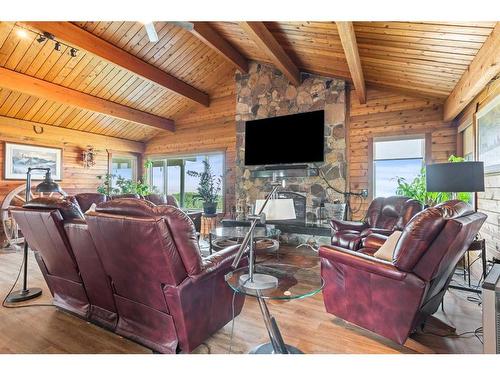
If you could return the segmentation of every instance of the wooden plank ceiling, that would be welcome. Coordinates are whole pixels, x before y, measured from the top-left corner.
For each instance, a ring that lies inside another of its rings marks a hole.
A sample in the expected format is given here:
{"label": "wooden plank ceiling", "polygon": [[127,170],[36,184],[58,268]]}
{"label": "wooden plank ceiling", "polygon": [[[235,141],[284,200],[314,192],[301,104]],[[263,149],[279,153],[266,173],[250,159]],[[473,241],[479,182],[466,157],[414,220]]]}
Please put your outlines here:
{"label": "wooden plank ceiling", "polygon": [[[143,79],[80,49],[76,58],[71,58],[66,47],[62,46],[61,51],[55,51],[53,43],[37,43],[35,34],[29,33],[25,39],[18,36],[16,24],[9,22],[0,22],[0,66],[25,74],[162,117],[175,119],[179,114],[195,105],[190,100]],[[223,72],[227,72],[227,66],[223,58],[187,31],[177,26],[161,22],[155,24],[160,38],[159,42],[150,44],[142,23],[129,22],[84,22],[77,25],[178,78],[204,92],[209,92]],[[10,117],[128,139],[142,141],[147,140],[159,132],[155,129],[47,100],[34,97],[6,89],[0,89],[0,115]]]}
{"label": "wooden plank ceiling", "polygon": [[[444,101],[452,91],[495,26],[495,22],[353,22],[364,77],[367,85],[399,90]],[[61,51],[55,51],[53,43],[37,43],[35,34],[30,33],[23,39],[17,34],[18,24],[11,22],[0,22],[0,67],[12,70],[161,117],[177,119],[198,104],[83,50],[79,51],[77,57],[71,58],[67,47],[62,46]],[[160,40],[156,43],[150,43],[142,24],[137,22],[76,22],[77,26],[105,40],[201,91],[209,94],[215,90],[221,79],[231,79],[236,66],[193,34],[171,23],[154,22]],[[156,135],[160,130],[146,126],[29,95],[2,87],[0,91],[0,116],[10,117],[133,140],[146,141]],[[335,22],[264,22],[267,28],[294,64],[302,71],[351,80],[351,76]],[[210,26],[246,59],[273,63],[273,59],[251,39],[238,22],[211,22]]]}
{"label": "wooden plank ceiling", "polygon": [[[434,97],[444,100],[450,93],[494,27],[495,22],[359,22],[354,22],[354,28],[365,79],[368,84]],[[349,70],[336,25],[332,22],[265,22],[268,28],[301,70],[325,75],[350,79]],[[262,61],[271,62],[269,58],[260,50],[235,22],[215,22],[213,27],[243,53],[247,58]]]}

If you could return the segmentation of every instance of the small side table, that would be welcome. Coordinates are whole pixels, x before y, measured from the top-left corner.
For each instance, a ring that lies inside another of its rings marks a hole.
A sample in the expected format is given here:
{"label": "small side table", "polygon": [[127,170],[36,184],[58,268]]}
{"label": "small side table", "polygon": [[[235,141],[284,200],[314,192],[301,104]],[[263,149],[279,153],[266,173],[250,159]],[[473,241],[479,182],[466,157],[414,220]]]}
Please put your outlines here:
{"label": "small side table", "polygon": [[481,251],[482,276],[483,280],[486,278],[487,274],[486,246],[484,239],[475,239],[471,244],[464,255],[464,274],[467,268],[468,287],[466,286],[455,285],[450,283],[449,288],[470,292],[481,293],[481,288],[474,288],[471,284],[471,278],[470,274],[471,270],[470,253],[472,251]]}
{"label": "small side table", "polygon": [[265,301],[274,300],[288,301],[295,300],[299,300],[306,297],[312,296],[320,292],[324,286],[324,282],[321,277],[318,269],[308,268],[285,263],[270,263],[264,262],[256,264],[255,272],[271,275],[278,279],[278,284],[275,288],[258,290],[254,289],[245,288],[245,282],[241,282],[240,276],[244,275],[248,273],[248,266],[240,268],[228,273],[225,277],[227,283],[234,292],[257,299],[262,315],[263,321],[269,337],[269,342],[260,345],[253,349],[249,354],[297,354],[304,353],[299,349],[285,343],[275,318],[270,312]]}
{"label": "small side table", "polygon": [[203,239],[206,239],[209,235],[212,230],[216,228],[217,224],[218,218],[217,214],[206,214],[204,212],[201,216],[201,223],[200,234]]}

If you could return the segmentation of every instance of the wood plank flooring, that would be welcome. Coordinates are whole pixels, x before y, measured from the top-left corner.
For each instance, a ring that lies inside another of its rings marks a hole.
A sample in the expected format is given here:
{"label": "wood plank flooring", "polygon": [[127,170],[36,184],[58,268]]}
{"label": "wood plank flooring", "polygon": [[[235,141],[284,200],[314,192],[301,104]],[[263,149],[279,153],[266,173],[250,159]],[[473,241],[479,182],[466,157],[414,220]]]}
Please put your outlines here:
{"label": "wood plank flooring", "polygon": [[[35,307],[12,309],[0,307],[0,353],[152,353],[148,349],[53,307]],[[276,318],[286,342],[299,348],[307,353],[415,353],[413,350],[393,343],[372,333],[349,324],[325,312],[321,293],[312,297],[290,302],[270,302],[269,308]],[[258,305],[254,299],[247,298],[242,312],[235,320],[232,353],[245,353],[255,346],[267,341],[267,335],[261,317]],[[443,320],[456,326],[458,333],[472,331],[481,325],[481,311],[478,305],[466,300],[467,293],[456,291],[449,291],[445,298],[445,313],[440,311],[435,315]],[[427,334],[418,334],[413,338],[421,347],[419,352],[454,353],[482,353],[482,344],[472,335],[456,338],[445,338]],[[18,272],[23,256],[18,252],[0,250],[0,295],[2,299],[9,290]],[[230,342],[231,322],[195,350],[195,353],[228,353]],[[51,297],[43,278],[32,256],[30,256],[29,273],[29,285],[43,287],[43,296],[27,303],[51,303]],[[293,248],[282,247],[281,251],[284,255],[296,252]]]}

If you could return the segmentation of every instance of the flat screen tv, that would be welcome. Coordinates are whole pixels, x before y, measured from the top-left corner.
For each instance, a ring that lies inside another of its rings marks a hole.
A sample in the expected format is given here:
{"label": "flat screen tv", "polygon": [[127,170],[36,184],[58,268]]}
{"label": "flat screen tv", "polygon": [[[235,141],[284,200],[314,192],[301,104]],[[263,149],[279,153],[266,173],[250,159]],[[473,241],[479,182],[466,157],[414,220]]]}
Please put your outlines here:
{"label": "flat screen tv", "polygon": [[324,162],[324,110],[316,111],[249,121],[245,125],[245,165],[249,166],[262,165],[270,165]]}

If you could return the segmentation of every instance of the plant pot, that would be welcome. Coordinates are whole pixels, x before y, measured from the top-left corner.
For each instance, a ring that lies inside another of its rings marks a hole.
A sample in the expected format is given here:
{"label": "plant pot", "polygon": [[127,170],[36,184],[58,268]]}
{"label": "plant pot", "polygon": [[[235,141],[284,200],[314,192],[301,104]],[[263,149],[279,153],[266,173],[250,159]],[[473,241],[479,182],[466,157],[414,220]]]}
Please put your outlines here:
{"label": "plant pot", "polygon": [[209,215],[217,214],[216,213],[217,207],[217,203],[215,202],[204,202],[203,204],[203,208],[204,214]]}

